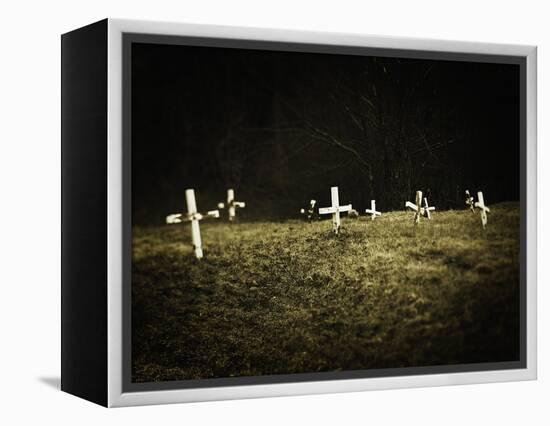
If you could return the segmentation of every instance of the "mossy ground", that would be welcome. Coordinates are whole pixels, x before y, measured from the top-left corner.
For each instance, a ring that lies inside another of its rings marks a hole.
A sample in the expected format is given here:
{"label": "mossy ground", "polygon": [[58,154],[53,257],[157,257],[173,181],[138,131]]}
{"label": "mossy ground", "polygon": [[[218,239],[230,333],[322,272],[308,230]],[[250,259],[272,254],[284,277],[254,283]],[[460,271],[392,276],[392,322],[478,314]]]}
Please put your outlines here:
{"label": "mossy ground", "polygon": [[199,262],[192,254],[189,225],[133,228],[132,307],[132,381],[140,382],[280,374],[517,360],[519,356],[519,208],[517,202],[492,206],[487,229],[482,230],[479,216],[466,210],[435,212],[431,221],[424,220],[415,228],[412,223],[412,212],[387,212],[371,223],[370,218],[343,219],[341,234],[335,237],[329,220],[309,224],[298,221],[231,224],[202,221],[201,228],[205,257]]}

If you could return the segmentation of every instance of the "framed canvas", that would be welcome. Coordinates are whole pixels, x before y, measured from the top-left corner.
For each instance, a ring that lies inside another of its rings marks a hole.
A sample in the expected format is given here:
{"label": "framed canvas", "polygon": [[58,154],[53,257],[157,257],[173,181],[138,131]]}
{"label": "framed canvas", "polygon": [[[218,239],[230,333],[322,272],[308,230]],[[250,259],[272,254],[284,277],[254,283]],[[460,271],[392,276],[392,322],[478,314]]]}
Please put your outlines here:
{"label": "framed canvas", "polygon": [[536,47],[106,19],[62,35],[62,390],[106,406],[119,406],[536,379]]}

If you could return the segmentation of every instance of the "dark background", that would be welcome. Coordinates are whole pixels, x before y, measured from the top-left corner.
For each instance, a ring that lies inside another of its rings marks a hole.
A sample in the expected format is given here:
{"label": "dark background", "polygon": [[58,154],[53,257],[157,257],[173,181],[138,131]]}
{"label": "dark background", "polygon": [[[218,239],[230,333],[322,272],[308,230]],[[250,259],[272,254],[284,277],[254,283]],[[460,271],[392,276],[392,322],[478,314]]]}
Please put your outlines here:
{"label": "dark background", "polygon": [[240,216],[246,219],[273,219],[294,218],[311,198],[318,199],[320,208],[330,204],[330,186],[339,185],[341,203],[351,203],[359,212],[370,206],[370,199],[375,198],[380,211],[403,209],[405,200],[414,201],[414,192],[421,189],[438,209],[464,208],[464,189],[483,190],[487,204],[519,199],[519,65],[371,57],[134,43],[132,47],[132,189],[133,223],[138,224],[161,224],[166,214],[186,210],[184,189],[195,188],[199,211],[214,209],[218,201],[224,201],[228,187],[236,189],[236,199],[248,203]]}

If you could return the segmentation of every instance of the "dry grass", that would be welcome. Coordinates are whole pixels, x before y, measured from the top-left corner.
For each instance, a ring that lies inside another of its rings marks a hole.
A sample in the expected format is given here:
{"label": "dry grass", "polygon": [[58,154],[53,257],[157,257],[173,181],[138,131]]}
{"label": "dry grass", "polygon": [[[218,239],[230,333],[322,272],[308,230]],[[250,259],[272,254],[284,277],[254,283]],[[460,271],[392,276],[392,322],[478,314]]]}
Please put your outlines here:
{"label": "dry grass", "polygon": [[309,224],[296,221],[277,223],[201,223],[205,258],[198,262],[191,254],[189,225],[133,229],[134,241],[132,281],[133,355],[133,380],[138,382],[412,366],[517,360],[519,356],[519,210],[516,202],[492,206],[487,230],[482,230],[479,217],[466,210],[435,212],[431,221],[423,220],[417,228],[413,227],[411,213],[401,212],[386,213],[372,223],[366,216],[356,220],[344,219],[341,236],[332,235],[330,220]]}

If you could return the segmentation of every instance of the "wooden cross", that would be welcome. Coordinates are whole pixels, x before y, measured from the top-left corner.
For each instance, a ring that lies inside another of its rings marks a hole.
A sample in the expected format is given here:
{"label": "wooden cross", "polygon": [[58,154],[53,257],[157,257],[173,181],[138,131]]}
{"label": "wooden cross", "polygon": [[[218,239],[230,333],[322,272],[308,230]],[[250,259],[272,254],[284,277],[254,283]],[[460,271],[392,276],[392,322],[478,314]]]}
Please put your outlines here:
{"label": "wooden cross", "polygon": [[436,210],[435,209],[435,207],[431,206],[428,205],[428,201],[426,197],[424,199],[424,206],[421,210],[421,214],[423,215],[429,219],[431,219],[431,216],[430,211]]}
{"label": "wooden cross", "polygon": [[416,191],[416,204],[406,201],[405,206],[416,212],[415,213],[414,220],[415,225],[419,223],[420,217],[421,215],[431,220],[431,211],[435,210],[435,207],[429,206],[426,196],[424,199],[424,206],[421,205],[422,197],[422,191]]}
{"label": "wooden cross", "polygon": [[484,202],[483,194],[480,190],[477,194],[478,196],[478,201],[474,203],[476,208],[480,209],[481,219],[482,225],[485,230],[485,228],[488,220],[487,219],[487,215],[490,211],[490,209],[486,206]]}
{"label": "wooden cross", "polygon": [[375,200],[371,200],[371,207],[370,209],[366,209],[365,212],[370,214],[371,216],[371,220],[374,220],[376,216],[380,216],[381,214],[380,212],[376,211],[376,205]]}
{"label": "wooden cross", "polygon": [[184,221],[191,221],[191,226],[192,242],[195,255],[199,260],[203,257],[202,244],[199,225],[199,221],[208,217],[219,218],[219,211],[217,210],[208,211],[206,215],[197,212],[195,196],[193,189],[187,189],[185,192],[187,208],[187,212],[186,216],[181,213],[171,214],[166,217],[166,224],[174,224],[181,223]]}
{"label": "wooden cross", "polygon": [[339,200],[338,187],[334,186],[336,187],[331,187],[331,201],[332,205],[331,207],[321,208],[319,210],[319,214],[332,214],[333,232],[338,235],[341,223],[340,218],[340,212],[350,211],[352,208],[352,204],[341,206],[339,204]]}
{"label": "wooden cross", "polygon": [[227,204],[229,221],[234,221],[236,217],[236,209],[239,208],[244,208],[245,206],[245,202],[243,202],[235,201],[235,197],[234,190],[232,189],[228,189],[227,192]]}
{"label": "wooden cross", "polygon": [[465,191],[466,197],[465,204],[469,207],[472,212],[475,213],[475,208],[474,197],[472,197],[468,189]]}
{"label": "wooden cross", "polygon": [[416,195],[416,204],[414,204],[408,201],[406,201],[405,206],[409,208],[414,211],[415,211],[414,221],[415,225],[419,223],[421,212],[420,213],[421,208],[422,192],[417,190]]}

